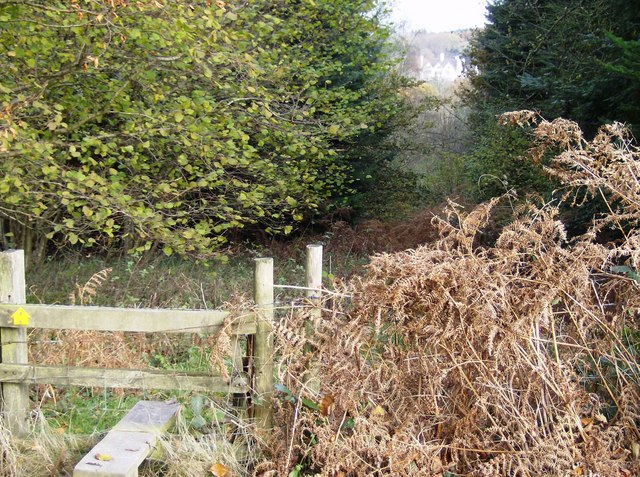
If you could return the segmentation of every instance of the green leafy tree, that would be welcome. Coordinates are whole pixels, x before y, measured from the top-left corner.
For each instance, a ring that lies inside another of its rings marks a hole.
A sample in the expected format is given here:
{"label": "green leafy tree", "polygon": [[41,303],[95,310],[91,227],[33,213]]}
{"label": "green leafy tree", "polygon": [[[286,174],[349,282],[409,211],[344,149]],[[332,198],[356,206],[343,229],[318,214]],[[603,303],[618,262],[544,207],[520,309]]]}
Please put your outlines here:
{"label": "green leafy tree", "polygon": [[222,1],[139,1],[106,0],[0,1],[0,210],[3,238],[42,256],[49,243],[142,252],[159,246],[168,254],[177,253],[208,257],[227,242],[229,234],[253,225],[272,233],[289,233],[306,215],[350,187],[347,153],[358,146],[361,135],[384,134],[402,107],[386,46],[388,32],[379,19],[380,8],[374,0],[257,0],[236,5]]}

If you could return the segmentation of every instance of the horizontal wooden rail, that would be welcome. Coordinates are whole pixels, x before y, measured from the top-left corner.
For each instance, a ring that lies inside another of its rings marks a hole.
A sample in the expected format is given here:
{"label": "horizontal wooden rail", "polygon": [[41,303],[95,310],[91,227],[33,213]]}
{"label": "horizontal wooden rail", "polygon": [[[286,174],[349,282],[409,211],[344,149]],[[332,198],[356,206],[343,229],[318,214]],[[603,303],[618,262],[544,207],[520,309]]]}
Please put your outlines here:
{"label": "horizontal wooden rail", "polygon": [[201,373],[182,372],[171,370],[141,370],[52,366],[21,364],[0,364],[0,382],[35,384],[51,384],[65,386],[71,385],[93,387],[143,389],[176,390],[203,392],[238,393],[244,393],[248,391],[248,385],[241,383],[230,383],[218,376]]}
{"label": "horizontal wooden rail", "polygon": [[[61,306],[26,304],[19,305],[9,304],[0,304],[0,327],[11,328],[29,328],[132,332],[196,333],[201,332],[213,332],[218,331],[230,312],[217,310],[150,309],[83,306]],[[232,323],[232,332],[238,334],[252,334],[256,332],[255,314],[247,314]],[[15,324],[12,316],[20,307],[29,315],[26,324]]]}
{"label": "horizontal wooden rail", "polygon": [[[29,429],[29,384],[51,384],[61,386],[73,386],[194,391],[206,393],[213,392],[251,395],[251,406],[247,415],[254,417],[256,424],[266,432],[272,427],[272,414],[271,403],[274,393],[274,348],[272,331],[274,316],[273,260],[269,258],[256,259],[254,278],[254,309],[240,316],[233,316],[225,310],[151,309],[87,306],[71,306],[26,304],[26,291],[24,271],[24,252],[17,250],[0,252],[0,396],[0,412],[13,435],[25,436]],[[28,363],[28,329],[68,330],[147,333],[216,333],[223,325],[229,334],[246,335],[246,357],[238,335],[232,338],[234,367],[240,374],[247,373],[246,377],[235,378],[229,382],[212,374],[183,372],[171,370],[152,370],[93,368],[66,366],[47,366]],[[313,288],[312,298],[317,298],[321,282],[306,285],[305,289]]]}

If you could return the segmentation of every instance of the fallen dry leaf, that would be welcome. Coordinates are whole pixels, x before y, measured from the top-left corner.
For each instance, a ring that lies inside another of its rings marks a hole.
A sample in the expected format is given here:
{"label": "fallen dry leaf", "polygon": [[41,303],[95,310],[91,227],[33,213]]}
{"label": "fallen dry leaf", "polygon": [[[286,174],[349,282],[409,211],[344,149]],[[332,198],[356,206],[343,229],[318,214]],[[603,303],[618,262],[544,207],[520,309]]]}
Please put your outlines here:
{"label": "fallen dry leaf", "polygon": [[222,464],[220,463],[216,463],[211,466],[209,470],[212,474],[213,476],[218,477],[230,477],[230,472],[228,468]]}
{"label": "fallen dry leaf", "polygon": [[322,416],[328,416],[331,412],[333,407],[334,401],[334,397],[331,395],[325,395],[321,400],[318,406],[319,406],[319,411]]}
{"label": "fallen dry leaf", "polygon": [[588,432],[591,428],[593,424],[593,418],[590,418],[584,417],[580,420],[584,430]]}
{"label": "fallen dry leaf", "polygon": [[94,458],[101,461],[110,461],[114,458],[111,455],[98,453],[94,455]]}

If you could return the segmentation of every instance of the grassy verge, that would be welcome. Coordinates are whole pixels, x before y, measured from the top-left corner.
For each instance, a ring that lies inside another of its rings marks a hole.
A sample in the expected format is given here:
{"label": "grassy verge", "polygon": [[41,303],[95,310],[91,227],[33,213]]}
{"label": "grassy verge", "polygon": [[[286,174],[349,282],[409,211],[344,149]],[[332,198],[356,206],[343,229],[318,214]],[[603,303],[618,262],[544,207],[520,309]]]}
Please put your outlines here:
{"label": "grassy verge", "polygon": [[[129,257],[110,259],[100,257],[76,255],[60,259],[50,259],[40,265],[31,267],[27,272],[28,303],[69,304],[72,294],[78,302],[77,291],[95,274],[108,269],[107,277],[100,285],[98,294],[85,296],[85,301],[97,305],[131,307],[180,308],[215,308],[241,297],[251,297],[253,282],[253,259],[260,256],[274,256],[275,280],[277,284],[304,284],[305,244],[276,244],[272,251],[265,249],[249,250],[206,263],[172,257],[159,256],[135,258]],[[368,259],[349,250],[325,253],[325,271],[328,283],[335,277],[345,276],[361,269]]]}

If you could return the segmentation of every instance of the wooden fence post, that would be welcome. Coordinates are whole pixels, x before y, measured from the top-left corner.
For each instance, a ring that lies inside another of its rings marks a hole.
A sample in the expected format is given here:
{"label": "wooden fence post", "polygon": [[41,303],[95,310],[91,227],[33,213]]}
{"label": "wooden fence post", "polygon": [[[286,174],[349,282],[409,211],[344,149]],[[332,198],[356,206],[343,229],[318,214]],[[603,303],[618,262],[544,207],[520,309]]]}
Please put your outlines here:
{"label": "wooden fence post", "polygon": [[[20,250],[11,250],[0,253],[0,302],[15,304],[24,304],[26,300],[25,269],[24,252]],[[27,419],[29,411],[29,390],[28,385],[15,383],[2,383],[2,410],[7,427],[14,435],[23,436],[28,432],[28,426]],[[28,364],[27,328],[24,328],[0,328],[0,335],[1,357],[2,363],[13,364]]]}
{"label": "wooden fence post", "polygon": [[273,258],[257,258],[255,262],[255,273],[254,300],[257,307],[257,329],[254,339],[253,351],[254,381],[254,396],[258,399],[254,406],[254,416],[257,426],[263,430],[271,429],[273,422],[271,402],[274,389],[273,364],[273,357],[274,351],[272,329],[274,314]]}
{"label": "wooden fence post", "polygon": [[[322,279],[323,246],[320,244],[313,244],[306,247],[307,254],[306,259],[306,295],[314,308],[310,310],[309,314],[312,319],[318,318],[321,314],[320,306],[322,301],[321,295]],[[307,388],[313,395],[318,395],[320,391],[320,383],[317,369],[312,363],[305,375],[304,381]],[[310,321],[305,324],[305,333],[308,338],[312,338],[314,331],[312,323]]]}
{"label": "wooden fence post", "polygon": [[306,287],[312,289],[306,292],[307,297],[319,303],[321,292],[319,291],[322,287],[322,271],[323,267],[322,263],[323,259],[323,246],[320,244],[313,244],[306,247],[307,252],[306,263]]}

